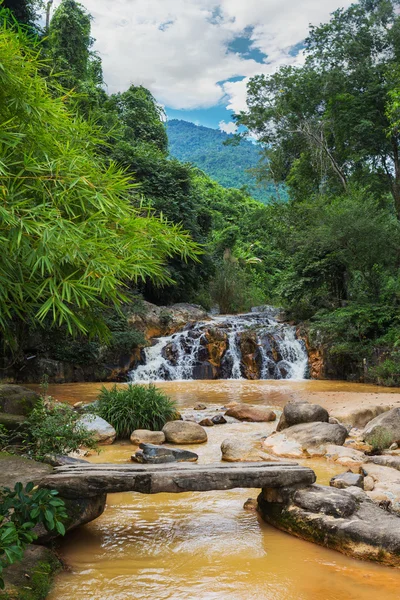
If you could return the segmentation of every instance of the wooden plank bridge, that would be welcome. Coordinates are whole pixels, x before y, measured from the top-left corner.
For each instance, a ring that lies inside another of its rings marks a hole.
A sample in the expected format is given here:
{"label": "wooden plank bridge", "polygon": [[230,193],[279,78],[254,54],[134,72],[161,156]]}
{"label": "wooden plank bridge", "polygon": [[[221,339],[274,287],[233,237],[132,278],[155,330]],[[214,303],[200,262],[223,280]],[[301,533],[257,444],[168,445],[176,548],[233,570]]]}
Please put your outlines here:
{"label": "wooden plank bridge", "polygon": [[202,492],[216,490],[226,490],[236,488],[279,488],[300,484],[305,486],[313,484],[317,478],[311,469],[292,462],[248,463],[227,463],[221,462],[213,464],[172,463],[155,465],[125,464],[89,464],[80,463],[55,468],[53,473],[47,476],[40,482],[40,486],[58,490],[61,496],[69,499],[80,498],[92,498],[102,494],[131,491],[147,494],[161,493]]}

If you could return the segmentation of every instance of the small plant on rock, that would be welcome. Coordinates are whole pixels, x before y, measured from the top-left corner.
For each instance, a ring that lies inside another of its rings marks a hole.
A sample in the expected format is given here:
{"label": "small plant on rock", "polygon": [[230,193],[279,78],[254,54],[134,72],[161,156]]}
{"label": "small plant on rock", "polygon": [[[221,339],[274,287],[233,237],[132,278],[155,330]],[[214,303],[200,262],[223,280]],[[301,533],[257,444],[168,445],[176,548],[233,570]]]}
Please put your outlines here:
{"label": "small plant on rock", "polygon": [[68,405],[56,402],[49,398],[45,401],[41,400],[30,415],[27,421],[26,433],[23,445],[25,452],[32,458],[36,460],[42,460],[49,455],[63,455],[76,451],[82,447],[93,449],[97,448],[93,433],[88,431],[83,425],[79,423],[80,415]]}
{"label": "small plant on rock", "polygon": [[115,385],[110,389],[102,388],[95,412],[113,426],[119,439],[128,438],[135,429],[141,429],[160,430],[166,422],[173,419],[177,413],[176,403],[160,390],[153,385],[129,385],[125,387],[119,387]]}
{"label": "small plant on rock", "polygon": [[52,490],[35,488],[33,483],[28,483],[24,489],[22,483],[16,483],[14,489],[0,488],[0,589],[4,589],[5,585],[3,575],[4,569],[18,561],[22,560],[25,548],[38,538],[33,530],[36,525],[40,523],[49,531],[55,530],[60,535],[65,535],[65,528],[63,522],[67,517],[64,502],[58,497],[58,491]]}

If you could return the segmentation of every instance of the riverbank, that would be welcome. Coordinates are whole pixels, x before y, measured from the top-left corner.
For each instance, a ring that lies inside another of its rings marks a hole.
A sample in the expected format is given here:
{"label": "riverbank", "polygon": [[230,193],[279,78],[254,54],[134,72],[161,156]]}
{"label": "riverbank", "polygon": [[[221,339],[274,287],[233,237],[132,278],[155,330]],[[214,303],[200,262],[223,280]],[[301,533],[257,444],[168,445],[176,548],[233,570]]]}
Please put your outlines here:
{"label": "riverbank", "polygon": [[[72,533],[62,542],[59,551],[69,570],[58,575],[48,600],[72,600],[77,597],[92,600],[147,600],[152,597],[164,600],[226,600],[254,600],[261,598],[268,600],[337,600],[338,596],[354,600],[397,600],[400,583],[400,574],[397,570],[349,558],[339,553],[293,537],[266,524],[256,512],[244,510],[243,505],[248,498],[256,499],[260,490],[231,490],[219,492],[145,495],[131,493],[109,494],[105,513],[99,519]],[[324,385],[333,382],[166,382],[159,385],[178,401],[180,406],[192,407],[197,402],[222,406],[234,399],[255,404],[270,403],[265,391],[273,389],[275,406],[296,394],[329,394],[329,402],[342,401],[349,394],[353,405],[372,403],[380,393],[369,387],[337,382],[336,392]],[[199,455],[199,463],[205,464],[221,460],[221,442],[228,437],[237,437],[273,431],[275,423],[232,423],[207,429],[208,443],[187,447]],[[124,442],[104,447],[101,454],[88,457],[89,462],[127,463],[132,453],[132,444]],[[331,477],[347,470],[343,466],[318,458],[300,461],[315,470],[320,484],[328,485]],[[399,400],[399,391],[382,392],[395,402]],[[58,386],[65,399],[68,386]],[[94,390],[89,391],[92,400]]]}
{"label": "riverbank", "polygon": [[[347,408],[367,408],[378,404],[396,406],[400,406],[400,388],[387,388],[375,385],[326,380],[261,380],[257,381],[239,380],[219,380],[217,381],[160,381],[155,384],[174,398],[181,407],[189,407],[198,402],[226,404],[233,401],[265,404],[279,406],[283,408],[286,403],[292,400],[302,400],[322,405],[330,412]],[[79,401],[90,402],[95,400],[102,386],[110,387],[114,384],[108,383],[99,383],[49,384],[47,393],[58,400],[72,404]],[[40,392],[40,385],[32,384],[25,386]]]}

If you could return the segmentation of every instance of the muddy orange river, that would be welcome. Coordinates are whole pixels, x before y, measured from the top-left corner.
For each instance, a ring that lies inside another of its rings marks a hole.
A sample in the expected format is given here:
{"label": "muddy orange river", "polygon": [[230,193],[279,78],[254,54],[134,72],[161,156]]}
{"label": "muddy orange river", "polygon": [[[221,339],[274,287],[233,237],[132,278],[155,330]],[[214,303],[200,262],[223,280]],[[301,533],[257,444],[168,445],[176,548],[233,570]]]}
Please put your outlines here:
{"label": "muddy orange river", "polygon": [[[244,510],[243,504],[249,497],[256,498],[259,490],[232,490],[205,493],[165,494],[150,496],[133,493],[109,495],[107,509],[99,519],[70,534],[61,544],[60,553],[68,570],[58,575],[49,600],[353,600],[400,600],[400,571],[348,558],[340,554],[292,537],[265,524],[256,513]],[[351,404],[399,404],[400,390],[336,382],[276,382],[218,381],[214,382],[167,382],[160,385],[183,406],[192,406],[198,401],[222,406],[227,402],[235,400],[281,406],[289,399],[295,397],[317,401],[328,407],[342,407]],[[199,454],[201,463],[220,461],[220,443],[228,436],[251,432],[268,433],[272,425],[244,423],[218,426],[208,429],[209,442],[201,446],[191,447]],[[51,386],[48,392],[58,399],[71,402],[94,400],[101,384],[67,384]],[[130,443],[118,443],[89,458],[93,462],[128,462],[134,448]],[[317,473],[319,483],[327,484],[332,475],[347,470],[319,459],[306,461]]]}

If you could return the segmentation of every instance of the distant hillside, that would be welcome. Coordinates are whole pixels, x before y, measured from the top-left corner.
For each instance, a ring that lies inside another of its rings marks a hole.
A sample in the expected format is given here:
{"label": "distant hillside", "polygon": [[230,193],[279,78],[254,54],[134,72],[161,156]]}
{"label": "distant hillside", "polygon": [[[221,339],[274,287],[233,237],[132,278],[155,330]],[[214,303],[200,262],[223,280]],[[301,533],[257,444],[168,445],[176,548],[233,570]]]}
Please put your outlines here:
{"label": "distant hillside", "polygon": [[274,192],[274,188],[262,188],[256,186],[254,178],[246,170],[255,167],[259,160],[259,152],[256,146],[250,142],[244,140],[237,146],[226,146],[222,143],[232,136],[218,130],[201,126],[182,120],[172,120],[167,123],[167,129],[169,141],[170,154],[181,161],[193,163],[226,188],[240,188],[246,185],[253,197],[266,202]]}

